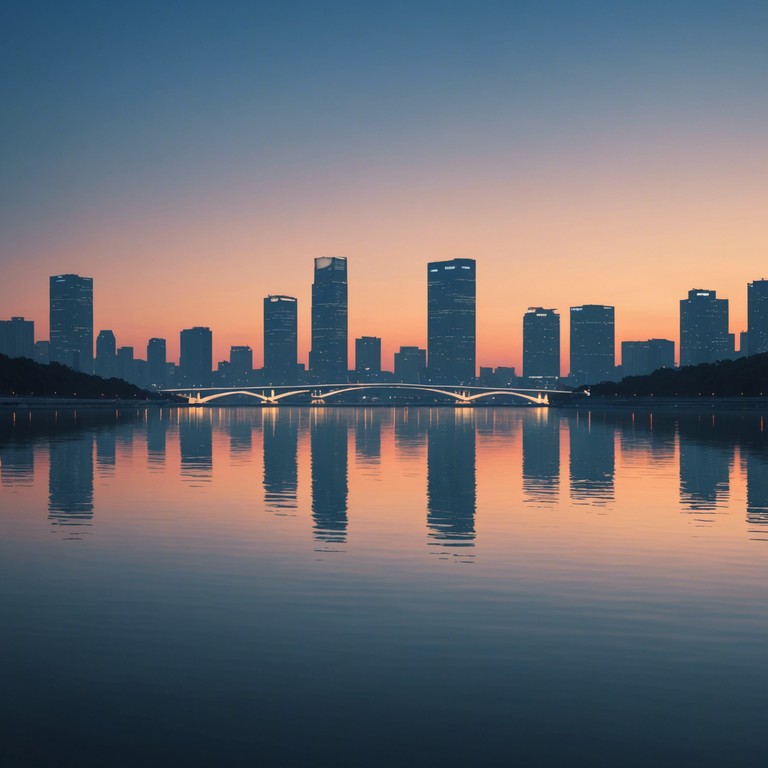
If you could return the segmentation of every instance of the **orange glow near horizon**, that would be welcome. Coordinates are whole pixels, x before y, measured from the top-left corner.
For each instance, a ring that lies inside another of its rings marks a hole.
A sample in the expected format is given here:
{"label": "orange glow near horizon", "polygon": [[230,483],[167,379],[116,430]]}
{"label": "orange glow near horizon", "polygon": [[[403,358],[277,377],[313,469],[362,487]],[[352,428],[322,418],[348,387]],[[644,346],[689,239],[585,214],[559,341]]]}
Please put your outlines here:
{"label": "orange glow near horizon", "polygon": [[36,321],[36,339],[48,338],[48,275],[69,271],[94,277],[95,329],[113,328],[119,345],[134,345],[137,357],[144,357],[148,337],[167,337],[169,359],[178,359],[178,330],[198,324],[213,328],[215,361],[228,359],[230,345],[249,344],[257,367],[262,363],[262,297],[273,292],[299,297],[299,360],[307,363],[313,257],[340,254],[349,259],[350,368],[354,365],[354,338],[363,335],[382,336],[382,366],[391,371],[393,353],[402,345],[426,346],[426,262],[463,256],[477,259],[478,366],[522,365],[522,316],[529,305],[556,307],[561,313],[562,373],[568,374],[568,306],[591,303],[616,305],[617,364],[621,340],[661,337],[678,340],[678,303],[692,287],[707,288],[730,300],[732,333],[746,328],[746,284],[767,275],[768,154],[749,147],[723,146],[715,136],[702,143],[681,138],[671,146],[650,149],[628,158],[624,147],[605,147],[529,165],[509,155],[459,158],[449,163],[388,164],[383,156],[361,168],[340,169],[332,180],[317,170],[275,184],[270,194],[244,177],[197,184],[182,197],[157,202],[124,191],[123,197],[82,207],[79,213],[16,236],[4,246],[6,266],[0,292],[4,316],[23,315]]}

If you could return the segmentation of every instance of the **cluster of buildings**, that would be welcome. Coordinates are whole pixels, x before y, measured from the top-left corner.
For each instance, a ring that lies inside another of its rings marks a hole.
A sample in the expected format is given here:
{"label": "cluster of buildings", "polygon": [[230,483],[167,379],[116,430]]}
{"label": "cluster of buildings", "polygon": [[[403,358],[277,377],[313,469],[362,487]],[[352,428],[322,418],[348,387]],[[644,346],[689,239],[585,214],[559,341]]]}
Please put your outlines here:
{"label": "cluster of buildings", "polygon": [[[453,384],[478,384],[490,386],[526,385],[535,388],[580,385],[646,373],[675,365],[675,342],[664,338],[621,342],[621,365],[615,361],[615,307],[604,305],[573,306],[569,310],[570,368],[566,377],[561,373],[561,316],[555,308],[531,307],[523,316],[523,370],[520,376],[514,367],[476,368],[476,261],[468,258],[427,264],[428,308],[427,348],[400,346],[391,372],[382,368],[381,337],[365,336],[355,339],[354,367],[348,361],[348,281],[346,257],[315,258],[311,316],[311,346],[308,369],[297,360],[297,298],[272,294],[263,299],[264,367],[255,371],[251,346],[231,346],[229,359],[213,367],[213,339],[210,327],[195,327],[180,331],[180,363],[168,362],[165,338],[149,338],[145,358],[137,357],[132,346],[118,346],[113,330],[99,330],[94,351],[93,279],[70,274],[50,277],[50,340],[34,340],[34,322],[21,317],[0,321],[0,354],[65,364],[75,369],[105,377],[116,377],[149,388],[284,385],[354,381]],[[740,334],[738,348],[735,335],[729,332],[729,300],[718,297],[715,291],[694,289],[680,303],[680,366],[687,366],[768,351],[768,280],[762,279],[748,284],[748,330]]]}

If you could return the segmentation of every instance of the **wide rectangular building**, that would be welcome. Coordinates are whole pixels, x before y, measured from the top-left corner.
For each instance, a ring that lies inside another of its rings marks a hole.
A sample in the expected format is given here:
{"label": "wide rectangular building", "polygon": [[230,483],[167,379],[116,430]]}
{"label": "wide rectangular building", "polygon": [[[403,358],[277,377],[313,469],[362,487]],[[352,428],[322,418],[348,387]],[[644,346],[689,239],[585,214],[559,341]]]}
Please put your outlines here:
{"label": "wide rectangular building", "polygon": [[0,321],[0,353],[13,358],[20,357],[34,359],[34,321],[27,320],[23,317],[13,317],[9,320]]}
{"label": "wide rectangular building", "polygon": [[621,371],[622,376],[638,376],[647,375],[661,368],[674,368],[675,346],[674,341],[663,339],[650,339],[645,341],[623,341],[621,345],[622,354]]}
{"label": "wide rectangular building", "polygon": [[594,384],[613,379],[615,374],[615,310],[613,306],[599,305],[583,305],[570,308],[570,374],[576,385]]}
{"label": "wide rectangular building", "polygon": [[428,374],[431,382],[445,384],[470,384],[476,376],[476,262],[472,259],[455,259],[448,261],[428,263]]}
{"label": "wide rectangular building", "polygon": [[732,341],[729,335],[729,303],[727,299],[718,299],[716,291],[701,289],[694,289],[688,292],[688,298],[680,301],[680,366],[686,366],[714,362],[727,359],[732,355]]}

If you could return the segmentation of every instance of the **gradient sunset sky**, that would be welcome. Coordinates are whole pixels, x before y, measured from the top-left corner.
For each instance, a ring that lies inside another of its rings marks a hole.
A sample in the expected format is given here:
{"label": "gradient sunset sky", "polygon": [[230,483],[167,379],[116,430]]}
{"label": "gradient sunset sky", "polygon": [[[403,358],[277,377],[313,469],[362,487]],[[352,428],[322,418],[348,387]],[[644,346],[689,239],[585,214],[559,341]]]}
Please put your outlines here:
{"label": "gradient sunset sky", "polygon": [[381,335],[385,369],[399,345],[426,343],[426,261],[464,256],[478,260],[478,365],[521,365],[522,315],[530,305],[559,308],[563,318],[563,373],[567,373],[568,306],[586,303],[615,304],[618,340],[678,336],[678,301],[692,288],[714,289],[731,301],[731,331],[746,328],[746,282],[768,275],[768,2],[476,1],[344,2],[30,2],[4,2],[0,30],[0,269],[0,318],[22,315],[35,320],[37,339],[48,335],[48,275],[70,271],[95,278],[95,331],[109,327],[142,358],[148,336],[167,337],[171,359],[177,357],[179,329],[201,324],[213,328],[215,361],[227,358],[230,344],[252,345],[257,367],[262,359],[262,298],[269,293],[293,294],[300,299],[300,360],[308,355],[313,257],[341,255],[349,258],[350,336]]}

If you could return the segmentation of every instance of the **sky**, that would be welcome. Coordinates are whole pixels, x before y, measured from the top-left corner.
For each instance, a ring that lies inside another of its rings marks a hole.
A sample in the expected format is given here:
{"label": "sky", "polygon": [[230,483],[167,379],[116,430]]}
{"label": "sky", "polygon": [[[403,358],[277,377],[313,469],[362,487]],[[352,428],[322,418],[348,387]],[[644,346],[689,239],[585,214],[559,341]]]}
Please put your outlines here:
{"label": "sky", "polygon": [[213,328],[215,360],[227,359],[230,345],[250,344],[257,367],[262,361],[262,297],[273,292],[299,297],[299,359],[308,360],[313,258],[346,255],[349,266],[350,363],[356,335],[381,335],[384,368],[400,345],[426,345],[426,262],[466,256],[477,260],[478,365],[522,365],[522,316],[528,306],[556,307],[563,317],[563,374],[567,373],[568,307],[588,303],[616,305],[617,340],[678,337],[678,302],[692,288],[713,289],[731,301],[731,332],[746,328],[746,283],[768,274],[768,3],[742,1],[546,2],[423,0],[375,2],[238,1],[26,2],[3,2],[0,32],[0,315],[34,318],[37,338],[48,338],[48,275],[71,272],[94,277],[95,330],[114,329],[119,345],[133,345],[141,358],[149,336],[167,337],[170,359],[177,357],[179,329],[203,324]]}

